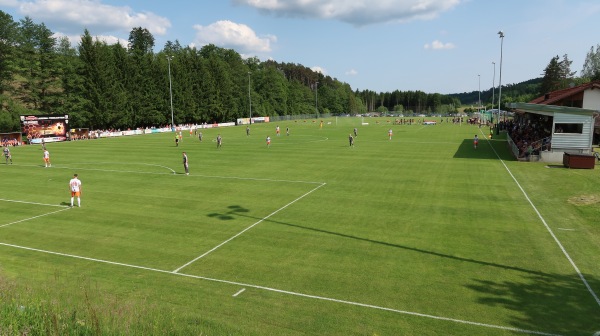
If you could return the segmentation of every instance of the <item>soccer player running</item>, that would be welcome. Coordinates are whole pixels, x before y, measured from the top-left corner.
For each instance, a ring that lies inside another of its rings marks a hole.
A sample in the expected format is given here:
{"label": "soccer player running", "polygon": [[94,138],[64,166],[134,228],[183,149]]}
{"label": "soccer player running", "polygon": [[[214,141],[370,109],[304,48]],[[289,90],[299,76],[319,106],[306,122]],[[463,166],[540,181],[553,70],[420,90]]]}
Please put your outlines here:
{"label": "soccer player running", "polygon": [[477,149],[478,143],[478,135],[475,135],[474,138],[473,142],[474,148],[475,149]]}
{"label": "soccer player running", "polygon": [[9,149],[8,146],[4,146],[3,151],[4,156],[5,156],[7,166],[10,159],[10,164],[12,164],[13,163],[11,154]]}
{"label": "soccer player running", "polygon": [[349,145],[350,147],[354,147],[354,138],[351,133],[350,135],[349,133]]}
{"label": "soccer player running", "polygon": [[270,147],[271,141],[271,139],[269,135],[268,137],[267,135],[266,140],[267,147]]}
{"label": "soccer player running", "polygon": [[188,158],[186,152],[183,152],[183,164],[186,176],[187,175],[189,175],[189,171]]}
{"label": "soccer player running", "polygon": [[222,138],[220,134],[219,133],[216,139],[217,144],[217,148],[221,148],[222,144]]}
{"label": "soccer player running", "polygon": [[78,178],[78,174],[74,174],[73,178],[69,181],[69,186],[71,193],[70,206],[73,207],[74,205],[74,197],[78,197],[77,198],[78,207],[81,207],[81,203],[80,196],[82,192],[81,182]]}

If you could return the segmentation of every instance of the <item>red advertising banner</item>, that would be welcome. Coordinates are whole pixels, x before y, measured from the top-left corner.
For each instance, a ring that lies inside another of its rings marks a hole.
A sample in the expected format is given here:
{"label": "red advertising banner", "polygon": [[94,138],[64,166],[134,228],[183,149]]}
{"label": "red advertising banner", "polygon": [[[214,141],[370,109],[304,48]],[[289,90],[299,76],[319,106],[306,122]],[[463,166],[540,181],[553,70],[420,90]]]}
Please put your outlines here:
{"label": "red advertising banner", "polygon": [[52,142],[68,140],[69,132],[69,124],[68,115],[29,115],[25,116],[20,116],[23,138],[27,139],[28,143],[32,144],[46,142]]}

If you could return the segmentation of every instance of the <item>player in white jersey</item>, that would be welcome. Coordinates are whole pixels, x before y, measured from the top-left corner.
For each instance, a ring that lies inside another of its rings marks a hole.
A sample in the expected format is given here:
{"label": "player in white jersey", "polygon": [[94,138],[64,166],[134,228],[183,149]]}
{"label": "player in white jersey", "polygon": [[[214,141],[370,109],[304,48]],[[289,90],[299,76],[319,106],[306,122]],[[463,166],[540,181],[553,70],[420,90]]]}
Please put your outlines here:
{"label": "player in white jersey", "polygon": [[80,208],[81,204],[80,198],[82,191],[81,182],[78,178],[78,174],[74,174],[73,178],[72,178],[69,183],[69,187],[71,192],[71,195],[70,204],[72,208],[74,204],[74,197],[77,197],[78,208],[79,206]]}
{"label": "player in white jersey", "polygon": [[44,150],[43,154],[43,158],[45,165],[45,167],[51,167],[50,156],[49,152],[48,150]]}

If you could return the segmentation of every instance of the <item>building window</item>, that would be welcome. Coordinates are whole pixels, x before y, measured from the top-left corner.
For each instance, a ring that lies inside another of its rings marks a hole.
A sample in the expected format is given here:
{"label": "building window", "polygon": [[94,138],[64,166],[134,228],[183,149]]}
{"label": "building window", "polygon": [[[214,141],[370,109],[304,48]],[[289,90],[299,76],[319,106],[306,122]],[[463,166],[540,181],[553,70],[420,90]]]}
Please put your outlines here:
{"label": "building window", "polygon": [[555,126],[554,132],[555,134],[560,133],[582,134],[583,132],[583,123],[556,123]]}

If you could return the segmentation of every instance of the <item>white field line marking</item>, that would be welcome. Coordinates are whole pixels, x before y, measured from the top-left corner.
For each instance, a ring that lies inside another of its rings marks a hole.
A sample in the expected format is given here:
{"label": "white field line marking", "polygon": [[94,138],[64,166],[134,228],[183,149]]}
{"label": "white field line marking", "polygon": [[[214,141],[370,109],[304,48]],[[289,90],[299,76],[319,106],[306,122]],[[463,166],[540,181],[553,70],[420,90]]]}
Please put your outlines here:
{"label": "white field line marking", "polygon": [[[54,165],[50,168],[55,169],[67,169],[72,170],[95,171],[107,172],[124,173],[144,174],[153,175],[171,175],[174,173],[168,173],[146,172],[141,171],[121,170],[106,169],[90,168],[74,167],[64,166],[60,166]],[[41,167],[38,165],[20,165],[18,166],[27,167]]]}
{"label": "white field line marking", "polygon": [[107,165],[111,164],[116,165],[142,165],[163,168],[170,171],[171,173],[175,174],[176,172],[172,169],[168,167],[160,165],[155,164],[143,163],[124,163],[106,162],[103,162],[99,163],[78,163],[76,164],[89,165]]}
{"label": "white field line marking", "polygon": [[391,312],[400,314],[427,318],[482,327],[509,331],[533,335],[552,336],[563,336],[558,334],[523,329],[469,321],[427,314],[401,310],[379,306],[344,300],[319,296],[284,290],[262,286],[200,276],[181,273],[141,266],[122,263],[75,255],[10,244],[0,242],[0,246],[4,246],[65,257],[67,257],[84,260],[101,263],[138,269],[143,270],[197,279],[243,287],[247,287],[289,295],[331,302],[373,309]]}
{"label": "white field line marking", "polygon": [[558,228],[558,230],[569,231],[576,231],[576,229],[564,228]]}
{"label": "white field line marking", "polygon": [[[327,137],[323,137],[323,139],[311,140],[306,141],[302,142],[275,142],[271,144],[274,145],[301,145],[311,143],[320,142],[324,142],[329,140],[329,138]],[[296,137],[295,135],[294,137]]]}
{"label": "white field line marking", "polygon": [[228,179],[243,180],[256,181],[273,182],[294,183],[316,184],[326,184],[323,182],[306,181],[296,180],[280,180],[274,179],[256,178],[234,177],[221,176],[205,175],[192,175],[195,177],[209,178],[220,179]]}
{"label": "white field line marking", "polygon": [[[191,174],[193,175],[186,176],[186,178],[195,177],[205,178],[224,179],[244,180],[253,181],[275,182],[292,183],[318,184],[322,184],[323,182],[308,181],[294,180],[283,180],[260,178],[239,177],[233,176],[223,176],[203,175]],[[120,173],[144,174],[151,175],[173,175],[173,173],[141,172],[143,171],[116,170],[105,169],[89,168],[76,168],[65,166],[54,166],[51,168],[60,169],[65,169],[91,171],[111,172]],[[18,165],[25,167],[39,167],[39,165]]]}
{"label": "white field line marking", "polygon": [[237,296],[245,291],[245,288],[243,288],[237,292],[233,295],[233,297],[237,297]]}
{"label": "white field line marking", "polygon": [[401,139],[400,142],[402,142],[404,144],[444,144],[453,145],[453,146],[462,144],[462,142],[441,141],[410,141],[403,139]]}
{"label": "white field line marking", "polygon": [[0,225],[0,228],[15,224],[31,220],[42,217],[46,216],[60,212],[71,209],[68,207],[55,211],[51,212],[36,216],[20,220],[6,224],[2,225]]}
{"label": "white field line marking", "polygon": [[278,209],[273,212],[255,223],[249,226],[233,236],[219,244],[203,254],[197,257],[183,265],[173,271],[173,273],[178,273],[182,269],[188,266],[198,260],[213,252],[224,245],[261,223],[272,216],[285,209],[296,202],[312,193],[327,184],[323,183],[318,186]]}
{"label": "white field line marking", "polygon": [[4,199],[0,199],[0,201],[11,202],[15,203],[19,203],[35,205],[48,206],[57,207],[68,208],[68,206],[52,204],[48,204],[32,202],[15,200]]}
{"label": "white field line marking", "polygon": [[[583,283],[598,305],[600,306],[600,299],[594,291],[571,257],[555,234],[531,200],[528,195],[505,163],[500,157],[494,147],[490,145],[490,146],[500,161],[519,188],[526,199],[533,209],[536,214],[559,247],[562,252],[574,269]],[[485,138],[489,143],[489,140],[486,136]]]}
{"label": "white field line marking", "polygon": [[328,141],[329,139],[328,137],[324,137],[324,139],[316,140],[311,140],[306,142],[306,143],[321,142]]}

